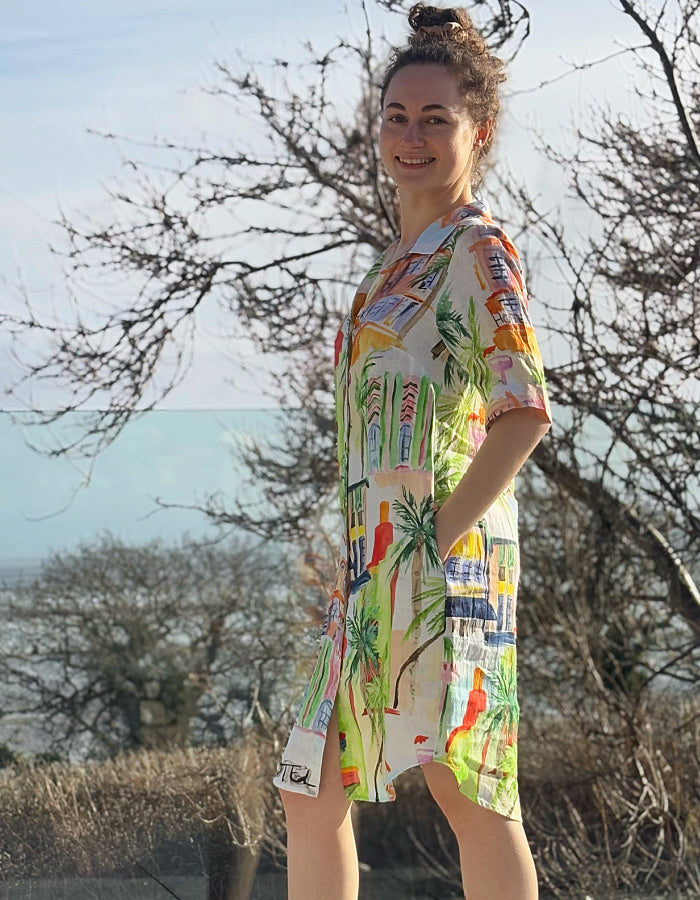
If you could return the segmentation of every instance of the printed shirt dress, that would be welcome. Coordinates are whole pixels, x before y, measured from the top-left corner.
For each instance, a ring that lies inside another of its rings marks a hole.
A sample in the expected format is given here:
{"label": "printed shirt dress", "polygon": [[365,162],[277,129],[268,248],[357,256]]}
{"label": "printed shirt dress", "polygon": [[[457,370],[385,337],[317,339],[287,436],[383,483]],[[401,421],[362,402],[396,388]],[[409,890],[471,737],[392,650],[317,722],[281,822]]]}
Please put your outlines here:
{"label": "printed shirt dress", "polygon": [[460,791],[482,806],[514,819],[521,819],[517,784],[516,597],[519,566],[516,502],[511,484],[453,548],[443,566],[432,529],[435,511],[455,488],[496,417],[513,408],[530,407],[549,412],[541,358],[527,309],[527,298],[518,253],[480,200],[471,202],[429,225],[406,255],[385,266],[381,255],[365,278],[337,338],[335,374],[341,509],[344,527],[337,578],[328,602],[317,659],[274,782],[280,788],[317,796],[328,721],[337,701],[343,785],[351,800],[394,800],[393,778],[410,767],[435,760],[453,769]]}

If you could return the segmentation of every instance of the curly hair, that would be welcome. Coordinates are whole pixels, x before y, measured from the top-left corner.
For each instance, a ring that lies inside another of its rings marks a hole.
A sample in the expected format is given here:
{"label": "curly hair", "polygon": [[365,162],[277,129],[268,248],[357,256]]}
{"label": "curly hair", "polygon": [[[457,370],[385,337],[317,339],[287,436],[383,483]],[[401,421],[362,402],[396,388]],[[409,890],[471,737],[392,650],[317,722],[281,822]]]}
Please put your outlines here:
{"label": "curly hair", "polygon": [[406,46],[394,50],[384,77],[381,90],[381,104],[383,108],[387,89],[394,75],[403,67],[415,64],[435,64],[444,66],[454,74],[471,119],[477,125],[492,121],[488,138],[478,150],[472,172],[472,183],[475,187],[481,180],[480,163],[491,148],[500,110],[500,85],[506,78],[503,61],[491,53],[485,40],[464,8],[439,8],[418,3],[409,12],[408,21],[413,32]]}

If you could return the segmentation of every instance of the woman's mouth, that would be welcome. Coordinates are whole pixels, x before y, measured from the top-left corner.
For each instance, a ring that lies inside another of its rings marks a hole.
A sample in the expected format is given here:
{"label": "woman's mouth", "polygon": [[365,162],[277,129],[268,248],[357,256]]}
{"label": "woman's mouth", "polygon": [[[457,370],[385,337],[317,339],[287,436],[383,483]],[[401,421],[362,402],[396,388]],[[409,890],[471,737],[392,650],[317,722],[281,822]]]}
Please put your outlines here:
{"label": "woman's mouth", "polygon": [[407,169],[419,169],[424,167],[433,162],[435,158],[429,157],[412,158],[408,157],[395,157],[396,160],[401,167]]}

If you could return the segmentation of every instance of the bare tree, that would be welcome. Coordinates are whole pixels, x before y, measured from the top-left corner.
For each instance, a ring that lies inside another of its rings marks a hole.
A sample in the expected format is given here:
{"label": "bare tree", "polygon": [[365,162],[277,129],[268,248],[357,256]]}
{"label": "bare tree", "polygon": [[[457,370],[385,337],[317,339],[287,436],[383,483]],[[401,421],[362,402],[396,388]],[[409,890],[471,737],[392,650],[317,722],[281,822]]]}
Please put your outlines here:
{"label": "bare tree", "polygon": [[534,460],[543,472],[571,495],[602,514],[612,529],[633,542],[652,563],[674,610],[685,618],[700,639],[700,592],[696,583],[700,560],[700,423],[700,319],[698,315],[700,158],[696,130],[700,86],[697,63],[699,3],[682,1],[653,12],[623,0],[620,8],[640,27],[646,44],[632,49],[639,76],[635,91],[644,112],[640,122],[605,108],[594,110],[592,130],[578,130],[576,149],[570,157],[546,144],[543,151],[567,173],[573,198],[585,207],[592,227],[584,240],[549,211],[543,211],[523,188],[510,185],[511,195],[525,212],[523,226],[541,238],[546,254],[556,259],[566,287],[552,312],[551,325],[569,346],[569,357],[547,372],[553,400],[567,412],[559,418],[555,439],[537,450]]}
{"label": "bare tree", "polygon": [[[38,348],[34,356],[20,350],[26,381],[62,384],[69,399],[59,409],[36,415],[39,423],[54,423],[97,404],[101,409],[80,419],[81,425],[64,431],[50,451],[94,454],[114,439],[137,411],[151,409],[185,377],[198,322],[218,309],[230,316],[231,333],[251,336],[261,352],[282,359],[278,399],[286,410],[299,410],[281,430],[282,455],[262,445],[245,455],[254,475],[267,493],[262,511],[211,502],[208,510],[215,519],[274,536],[298,536],[330,490],[335,477],[334,429],[330,385],[332,345],[349,293],[378,252],[394,238],[399,224],[396,197],[376,155],[380,76],[389,46],[371,35],[368,3],[358,0],[366,27],[362,35],[319,52],[307,44],[307,64],[295,67],[292,81],[285,59],[262,65],[218,63],[209,90],[231,114],[232,143],[223,147],[176,145],[166,140],[156,145],[165,155],[161,169],[138,160],[135,146],[125,162],[129,181],[109,191],[115,215],[109,223],[95,222],[64,213],[59,220],[66,246],[59,251],[73,294],[72,318],[51,322],[28,307],[26,316],[5,317],[5,324],[21,341],[30,335]],[[494,46],[516,53],[529,30],[529,14],[519,3],[502,1],[472,4]],[[79,285],[84,275],[134,279],[135,289],[121,304],[96,311],[80,300]],[[405,15],[410,3],[378,0],[374,7]],[[348,95],[348,84],[358,85],[358,93]]]}
{"label": "bare tree", "polygon": [[5,707],[31,716],[49,737],[52,748],[104,754],[131,747],[187,746],[191,741],[222,746],[254,722],[269,724],[280,719],[292,697],[305,647],[309,651],[307,607],[316,603],[314,587],[304,587],[296,577],[294,563],[277,550],[273,560],[269,550],[244,543],[205,544],[188,541],[168,548],[157,542],[133,547],[107,536],[98,543],[49,558],[34,582],[11,592],[0,670],[7,693]]}

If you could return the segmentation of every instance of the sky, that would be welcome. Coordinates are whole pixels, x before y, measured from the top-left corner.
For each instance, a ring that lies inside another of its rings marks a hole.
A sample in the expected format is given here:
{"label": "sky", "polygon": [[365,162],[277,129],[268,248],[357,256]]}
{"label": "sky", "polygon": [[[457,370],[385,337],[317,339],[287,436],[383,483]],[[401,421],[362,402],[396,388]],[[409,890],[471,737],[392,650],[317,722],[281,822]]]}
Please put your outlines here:
{"label": "sky", "polygon": [[[363,28],[356,4],[317,0],[296,5],[278,0],[265,4],[263,18],[258,16],[257,7],[232,0],[167,0],[123,0],[118,5],[100,0],[36,0],[4,9],[0,56],[1,126],[4,137],[0,151],[0,280],[4,308],[14,307],[25,293],[38,308],[63,310],[67,294],[57,260],[49,254],[48,245],[61,242],[55,221],[60,212],[98,215],[105,210],[105,186],[122,176],[118,148],[89,131],[108,132],[144,141],[154,138],[221,139],[222,108],[200,88],[212,81],[214,60],[233,60],[239,52],[264,62],[274,57],[301,58],[304,40],[323,48]],[[611,54],[636,34],[612,0],[593,0],[586,4],[564,4],[550,0],[530,2],[532,32],[510,73],[498,152],[507,165],[555,206],[564,188],[560,177],[534,152],[532,128],[559,142],[567,140],[575,119],[585,115],[591,103],[607,98],[617,105],[626,103],[624,65],[617,59],[584,73],[571,75],[535,93],[527,89],[560,76],[571,62],[585,63]],[[261,408],[275,403],[263,390],[270,382],[247,344],[218,337],[220,322],[214,315],[204,326],[198,341],[194,367],[181,387],[164,402],[168,408]],[[402,20],[369,5],[373,28],[395,40],[404,33]],[[0,378],[4,388],[18,375],[5,341],[0,344]],[[3,408],[21,408],[30,401],[27,389],[0,402]],[[38,401],[50,406],[54,398],[45,385]]]}
{"label": "sky", "polygon": [[[0,537],[0,587],[22,574],[31,575],[36,562],[48,554],[74,548],[108,532],[129,544],[141,544],[157,538],[167,542],[176,541],[185,533],[196,539],[213,538],[221,534],[198,509],[185,508],[204,504],[209,497],[217,495],[229,505],[234,497],[244,502],[254,498],[243,495],[244,472],[236,451],[240,439],[265,439],[278,421],[275,411],[194,411],[156,410],[139,417],[128,426],[117,441],[102,453],[93,467],[83,461],[49,458],[28,450],[26,429],[9,415],[0,413]],[[164,510],[157,501],[172,505]]]}
{"label": "sky", "polygon": [[[275,57],[301,59],[305,40],[322,49],[364,27],[356,5],[319,0],[292,5],[285,0],[268,0],[264,7],[227,0],[120,0],[119,4],[98,0],[33,0],[4,6],[0,48],[0,235],[0,286],[3,310],[16,308],[24,292],[36,309],[65,311],[68,294],[58,265],[48,248],[61,237],[55,221],[59,214],[99,214],[105,211],[105,187],[122,174],[118,149],[89,131],[108,132],[147,142],[154,138],[227,141],[227,120],[217,102],[201,90],[213,80],[214,60],[233,61],[239,52],[264,63]],[[152,414],[132,424],[96,463],[90,487],[74,494],[86,471],[69,460],[48,460],[27,449],[22,428],[5,416],[0,419],[2,559],[35,558],[108,529],[127,539],[145,540],[159,533],[202,529],[200,519],[151,517],[155,495],[172,502],[192,502],[205,489],[234,492],[241,475],[231,466],[230,435],[256,422],[244,413],[275,405],[267,390],[273,380],[247,344],[218,336],[219,322],[215,316],[203,322],[191,372],[163,405],[171,414]],[[510,73],[498,152],[503,162],[555,210],[562,197],[563,181],[534,151],[532,128],[556,143],[569,140],[574,122],[589,114],[590,104],[606,100],[619,108],[628,102],[626,72],[632,65],[619,57],[586,72],[570,75],[537,92],[529,89],[562,75],[572,62],[584,63],[608,56],[638,36],[612,0],[565,4],[557,0],[536,0],[529,4],[533,30]],[[370,6],[373,29],[395,40],[405,34],[402,21]],[[6,340],[0,334],[0,388],[4,391],[18,373]],[[24,409],[29,393],[0,399],[0,409]],[[97,279],[82,303],[101,296],[102,287]],[[48,406],[57,396],[46,389],[37,396]]]}

